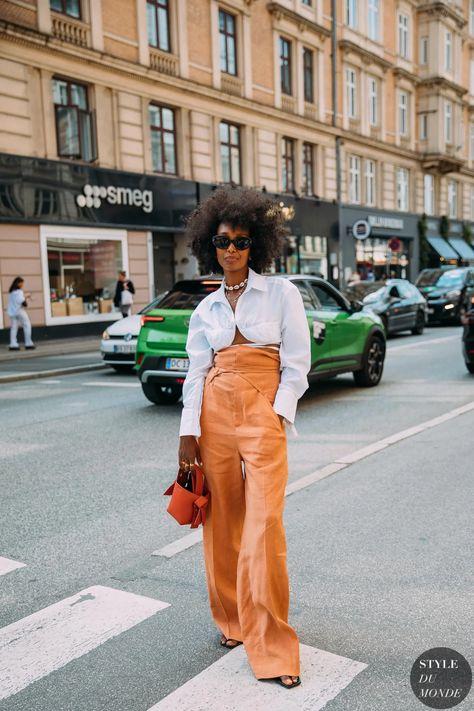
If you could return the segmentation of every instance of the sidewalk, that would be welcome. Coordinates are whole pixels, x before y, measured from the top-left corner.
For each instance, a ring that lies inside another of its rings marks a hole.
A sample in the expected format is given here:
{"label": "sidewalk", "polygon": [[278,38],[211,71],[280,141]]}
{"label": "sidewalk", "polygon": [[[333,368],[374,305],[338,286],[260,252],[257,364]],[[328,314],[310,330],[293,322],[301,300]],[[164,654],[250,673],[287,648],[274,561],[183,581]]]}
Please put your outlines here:
{"label": "sidewalk", "polygon": [[80,338],[58,339],[36,342],[36,350],[27,350],[23,348],[19,351],[10,352],[7,345],[0,346],[0,384],[4,383],[54,376],[99,369],[106,367],[101,361],[100,350],[100,337],[81,337]]}

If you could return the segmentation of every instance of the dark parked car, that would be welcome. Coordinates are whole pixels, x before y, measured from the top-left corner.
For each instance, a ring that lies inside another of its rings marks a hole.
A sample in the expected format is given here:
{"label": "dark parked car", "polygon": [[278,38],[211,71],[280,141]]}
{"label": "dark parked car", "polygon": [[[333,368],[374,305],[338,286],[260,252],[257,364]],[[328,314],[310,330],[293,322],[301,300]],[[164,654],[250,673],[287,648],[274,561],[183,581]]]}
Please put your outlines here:
{"label": "dark parked car", "polygon": [[463,354],[467,369],[470,373],[474,374],[474,296],[471,296],[470,302],[467,305],[466,311],[462,318],[463,328],[462,342],[463,350]]}
{"label": "dark parked car", "polygon": [[373,282],[363,281],[355,283],[347,287],[344,292],[346,297],[353,301],[360,300],[365,310],[371,310],[381,317],[387,335],[402,331],[409,330],[415,335],[422,334],[427,318],[427,308],[426,301],[415,285],[404,279],[389,279],[385,281]]}
{"label": "dark parked car", "polygon": [[460,323],[471,297],[474,293],[474,267],[459,267],[454,269],[444,270],[423,270],[419,275],[416,281],[416,285],[427,300],[429,322],[443,322]]}

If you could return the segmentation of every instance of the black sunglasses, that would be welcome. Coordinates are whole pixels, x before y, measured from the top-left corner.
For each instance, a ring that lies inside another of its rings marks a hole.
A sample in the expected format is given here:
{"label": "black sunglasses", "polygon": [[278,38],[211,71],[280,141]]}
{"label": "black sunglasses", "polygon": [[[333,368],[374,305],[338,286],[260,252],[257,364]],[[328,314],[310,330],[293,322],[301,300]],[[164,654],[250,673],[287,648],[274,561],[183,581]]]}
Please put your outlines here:
{"label": "black sunglasses", "polygon": [[238,237],[232,240],[229,237],[221,235],[214,235],[211,241],[214,246],[219,249],[228,249],[231,242],[238,251],[245,250],[249,248],[252,242],[251,237],[245,236]]}

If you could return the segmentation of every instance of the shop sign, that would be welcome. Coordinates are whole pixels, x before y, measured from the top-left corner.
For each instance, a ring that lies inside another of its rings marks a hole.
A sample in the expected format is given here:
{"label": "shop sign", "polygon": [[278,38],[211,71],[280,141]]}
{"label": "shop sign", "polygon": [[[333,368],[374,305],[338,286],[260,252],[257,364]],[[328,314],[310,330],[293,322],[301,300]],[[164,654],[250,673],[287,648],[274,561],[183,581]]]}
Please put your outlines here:
{"label": "shop sign", "polygon": [[403,219],[397,218],[388,217],[376,215],[368,215],[368,221],[371,227],[377,228],[392,229],[403,230],[404,225]]}
{"label": "shop sign", "polygon": [[354,238],[361,240],[366,239],[370,235],[371,231],[371,226],[368,221],[364,220],[357,220],[352,227],[352,233]]}
{"label": "shop sign", "polygon": [[86,184],[83,188],[83,194],[76,196],[76,202],[79,207],[100,208],[103,200],[112,205],[122,205],[140,207],[146,213],[152,212],[153,208],[153,194],[151,190],[142,190],[135,188],[111,185],[107,186],[102,186]]}

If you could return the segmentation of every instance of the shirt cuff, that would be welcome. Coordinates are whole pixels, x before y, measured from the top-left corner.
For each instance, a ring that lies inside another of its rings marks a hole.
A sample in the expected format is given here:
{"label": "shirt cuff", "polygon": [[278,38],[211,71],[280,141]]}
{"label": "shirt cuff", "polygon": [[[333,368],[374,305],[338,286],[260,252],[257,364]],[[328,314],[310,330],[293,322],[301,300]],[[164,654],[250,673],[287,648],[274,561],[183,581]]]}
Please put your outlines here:
{"label": "shirt cuff", "polygon": [[298,399],[294,393],[290,390],[280,386],[277,391],[273,405],[273,409],[280,415],[284,415],[282,416],[291,423],[294,423]]}
{"label": "shirt cuff", "polygon": [[201,433],[200,422],[200,418],[196,417],[195,411],[191,408],[184,408],[183,406],[180,425],[179,436],[183,436],[190,435],[200,437]]}

